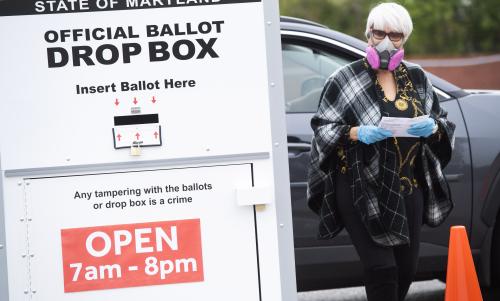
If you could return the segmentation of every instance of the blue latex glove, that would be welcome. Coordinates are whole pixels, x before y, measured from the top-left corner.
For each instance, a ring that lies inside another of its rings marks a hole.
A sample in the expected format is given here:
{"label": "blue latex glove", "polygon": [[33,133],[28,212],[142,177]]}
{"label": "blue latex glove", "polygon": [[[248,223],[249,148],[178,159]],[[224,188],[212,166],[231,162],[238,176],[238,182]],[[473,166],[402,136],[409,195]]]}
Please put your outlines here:
{"label": "blue latex glove", "polygon": [[434,128],[436,124],[435,120],[431,118],[428,118],[425,120],[411,125],[407,131],[407,133],[415,136],[424,137],[429,137],[434,132]]}
{"label": "blue latex glove", "polygon": [[392,132],[373,125],[363,125],[365,126],[360,126],[358,130],[358,140],[366,144],[371,144],[385,139],[393,136]]}

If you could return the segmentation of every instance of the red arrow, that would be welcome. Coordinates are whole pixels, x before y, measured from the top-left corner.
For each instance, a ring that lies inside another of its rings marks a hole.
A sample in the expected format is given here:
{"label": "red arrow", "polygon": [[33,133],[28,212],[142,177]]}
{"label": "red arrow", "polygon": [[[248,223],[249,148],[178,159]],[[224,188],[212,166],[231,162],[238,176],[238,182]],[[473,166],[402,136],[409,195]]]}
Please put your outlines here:
{"label": "red arrow", "polygon": [[138,141],[140,137],[140,136],[139,132],[138,134],[137,132],[136,135],[135,135],[137,139]]}
{"label": "red arrow", "polygon": [[154,133],[155,139],[158,139],[158,133],[156,132]]}
{"label": "red arrow", "polygon": [[120,102],[119,102],[117,98],[114,103],[115,103],[116,106],[118,106]]}
{"label": "red arrow", "polygon": [[135,106],[138,102],[136,99],[136,97],[134,97],[134,101],[133,102]]}
{"label": "red arrow", "polygon": [[122,136],[119,134],[117,135],[118,141],[120,141]]}
{"label": "red arrow", "polygon": [[154,103],[156,102],[156,100],[154,96],[153,97],[151,101]]}

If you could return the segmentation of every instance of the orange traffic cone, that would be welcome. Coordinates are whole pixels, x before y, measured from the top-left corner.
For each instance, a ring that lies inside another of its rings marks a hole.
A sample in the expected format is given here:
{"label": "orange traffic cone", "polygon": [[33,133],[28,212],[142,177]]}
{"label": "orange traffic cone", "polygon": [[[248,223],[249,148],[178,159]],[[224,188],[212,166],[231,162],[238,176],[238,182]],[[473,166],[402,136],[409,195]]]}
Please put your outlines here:
{"label": "orange traffic cone", "polygon": [[449,250],[448,257],[448,262],[446,280],[445,301],[483,301],[475,268],[466,231],[465,226],[452,226],[450,232]]}

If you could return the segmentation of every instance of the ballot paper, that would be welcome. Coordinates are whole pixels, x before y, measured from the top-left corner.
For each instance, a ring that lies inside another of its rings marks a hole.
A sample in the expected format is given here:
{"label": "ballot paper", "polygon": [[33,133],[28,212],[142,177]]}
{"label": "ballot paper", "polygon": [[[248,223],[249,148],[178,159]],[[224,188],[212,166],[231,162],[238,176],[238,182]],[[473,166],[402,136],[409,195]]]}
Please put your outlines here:
{"label": "ballot paper", "polygon": [[406,132],[411,125],[427,119],[430,115],[423,115],[418,117],[410,118],[388,117],[382,117],[380,122],[379,127],[390,131],[392,132],[394,137],[417,137]]}

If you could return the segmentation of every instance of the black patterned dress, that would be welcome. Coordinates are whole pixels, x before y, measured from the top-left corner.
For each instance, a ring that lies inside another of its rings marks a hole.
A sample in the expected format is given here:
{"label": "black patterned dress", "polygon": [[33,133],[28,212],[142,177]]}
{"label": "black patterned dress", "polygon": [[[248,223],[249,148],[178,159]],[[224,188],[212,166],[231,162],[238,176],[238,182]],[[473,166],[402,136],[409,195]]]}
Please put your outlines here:
{"label": "black patterned dress", "polygon": [[[421,103],[416,95],[418,95],[408,75],[406,68],[401,64],[394,72],[397,90],[396,96],[393,100],[389,100],[385,95],[380,83],[376,80],[375,88],[380,104],[383,116],[411,118],[424,115]],[[400,190],[405,196],[413,193],[414,188],[418,187],[418,183],[415,177],[414,169],[415,167],[415,160],[420,144],[420,138],[416,137],[393,137],[388,139],[394,146],[398,159],[399,176],[401,181]]]}

